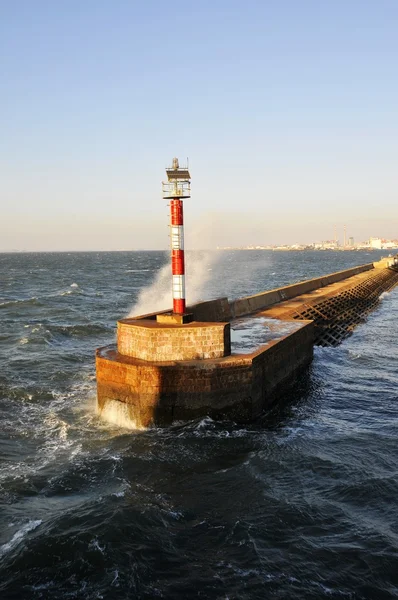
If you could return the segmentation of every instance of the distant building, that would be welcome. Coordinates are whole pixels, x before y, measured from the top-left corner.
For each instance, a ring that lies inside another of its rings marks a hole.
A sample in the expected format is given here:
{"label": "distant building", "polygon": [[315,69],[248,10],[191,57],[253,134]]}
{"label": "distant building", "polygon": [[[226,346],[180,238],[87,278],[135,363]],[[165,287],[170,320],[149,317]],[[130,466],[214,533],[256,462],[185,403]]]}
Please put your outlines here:
{"label": "distant building", "polygon": [[354,246],[354,239],[353,237],[349,237],[348,244],[351,248],[352,247]]}
{"label": "distant building", "polygon": [[369,240],[369,246],[374,249],[381,249],[382,247],[382,242],[381,238],[375,238],[371,237]]}
{"label": "distant building", "polygon": [[386,249],[390,250],[395,249],[397,248],[397,244],[396,241],[388,240],[384,241],[383,240],[382,249]]}

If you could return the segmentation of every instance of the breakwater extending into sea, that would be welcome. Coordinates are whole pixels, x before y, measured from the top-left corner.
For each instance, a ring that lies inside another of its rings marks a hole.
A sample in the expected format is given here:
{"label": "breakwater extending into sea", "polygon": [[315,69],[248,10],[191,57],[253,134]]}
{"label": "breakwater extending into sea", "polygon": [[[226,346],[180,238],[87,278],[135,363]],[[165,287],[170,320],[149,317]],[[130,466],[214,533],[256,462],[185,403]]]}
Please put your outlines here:
{"label": "breakwater extending into sea", "polygon": [[[173,426],[168,430],[155,429],[134,433],[106,424],[96,416],[93,348],[113,342],[115,322],[133,308],[144,288],[157,300],[162,286],[161,271],[166,260],[164,253],[26,254],[0,255],[3,286],[1,292],[1,408],[1,487],[0,592],[4,598],[197,598],[199,593],[205,598],[393,598],[397,596],[398,538],[394,524],[397,520],[396,440],[398,424],[396,360],[397,291],[386,294],[377,310],[339,348],[317,348],[311,370],[305,374],[284,408],[274,414],[270,422],[241,427],[231,422],[216,423],[207,418]],[[239,297],[379,259],[380,253],[278,253],[256,251],[205,253],[199,260],[202,275],[196,283],[195,300],[218,296]]]}

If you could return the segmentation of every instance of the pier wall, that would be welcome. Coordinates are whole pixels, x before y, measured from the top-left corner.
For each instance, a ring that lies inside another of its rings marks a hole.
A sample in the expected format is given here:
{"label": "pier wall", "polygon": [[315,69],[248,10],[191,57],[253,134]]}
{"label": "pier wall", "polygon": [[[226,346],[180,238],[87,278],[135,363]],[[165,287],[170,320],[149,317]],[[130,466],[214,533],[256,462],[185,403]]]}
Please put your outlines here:
{"label": "pier wall", "polygon": [[138,426],[167,425],[176,420],[190,419],[206,415],[215,418],[227,418],[241,422],[249,421],[257,417],[275,401],[277,391],[288,384],[301,370],[311,362],[313,354],[313,322],[301,322],[293,333],[272,341],[248,355],[231,355],[220,359],[158,362],[142,360],[120,354],[114,345],[97,349],[96,357],[98,405],[100,413],[109,402],[120,402],[125,404],[130,417]]}
{"label": "pier wall", "polygon": [[355,275],[374,269],[373,263],[363,265],[324,276],[263,292],[235,300],[230,303],[231,318],[236,318],[253,313],[283,301],[301,295],[346,279]]}
{"label": "pier wall", "polygon": [[[308,280],[262,292],[254,295],[248,296],[230,301],[225,297],[196,303],[187,307],[187,312],[192,313],[194,321],[207,322],[222,322],[254,313],[273,305],[283,301],[344,280],[361,273],[374,269],[378,263],[369,263],[363,265]],[[133,317],[136,319],[143,319],[156,320],[157,314],[163,314],[168,312],[172,309],[150,313]]]}
{"label": "pier wall", "polygon": [[359,323],[363,323],[369,313],[378,305],[381,294],[389,291],[398,284],[398,270],[394,267],[383,267],[376,263],[375,268],[365,272],[359,273],[348,278],[279,303],[256,313],[263,316],[284,321],[307,319],[314,321],[315,333],[315,344],[322,346],[336,346],[349,336]]}
{"label": "pier wall", "polygon": [[[98,349],[96,355],[98,411],[103,414],[111,404],[122,407],[137,426],[166,425],[174,421],[205,416],[231,419],[237,422],[245,422],[255,418],[283,397],[283,391],[312,360],[314,343],[322,345],[338,345],[378,302],[380,295],[398,285],[398,267],[378,263],[368,264],[228,302],[227,297],[198,303],[188,308],[195,321],[179,324],[155,318],[158,313],[120,320],[118,324],[117,344]],[[250,353],[235,351],[231,354],[230,327],[242,328],[242,323],[253,321],[260,317],[260,326],[267,327],[272,320],[271,334]],[[272,333],[279,327],[283,335]],[[289,321],[289,333],[283,334],[286,328]]]}

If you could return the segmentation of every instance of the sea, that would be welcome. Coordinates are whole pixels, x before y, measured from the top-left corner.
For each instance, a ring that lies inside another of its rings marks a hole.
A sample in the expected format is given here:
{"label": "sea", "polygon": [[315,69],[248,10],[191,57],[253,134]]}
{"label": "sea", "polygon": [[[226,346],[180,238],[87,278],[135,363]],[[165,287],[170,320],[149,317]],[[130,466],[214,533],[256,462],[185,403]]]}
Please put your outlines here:
{"label": "sea", "polygon": [[[167,252],[0,253],[0,596],[1,600],[70,599],[219,599],[228,600],[281,599],[398,599],[398,288],[383,296],[376,310],[338,348],[315,348],[314,360],[277,407],[257,421],[244,425],[205,417],[164,428],[137,430],[103,420],[96,412],[95,348],[115,342],[115,324],[121,317],[170,307],[170,266]],[[191,301],[226,296],[231,299],[377,260],[387,252],[225,250],[187,253],[187,300]]]}

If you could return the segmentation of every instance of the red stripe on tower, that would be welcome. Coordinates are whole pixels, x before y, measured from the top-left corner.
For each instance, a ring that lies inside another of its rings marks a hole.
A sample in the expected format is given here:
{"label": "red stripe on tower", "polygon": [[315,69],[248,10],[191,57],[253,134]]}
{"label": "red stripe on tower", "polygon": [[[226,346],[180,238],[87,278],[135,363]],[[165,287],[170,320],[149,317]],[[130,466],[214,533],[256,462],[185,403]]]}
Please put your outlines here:
{"label": "red stripe on tower", "polygon": [[172,250],[172,271],[173,275],[183,275],[185,274],[184,263],[184,251],[182,250]]}
{"label": "red stripe on tower", "polygon": [[182,201],[177,198],[173,199],[170,204],[171,212],[171,224],[174,225],[178,225],[183,226],[183,205]]}

